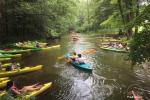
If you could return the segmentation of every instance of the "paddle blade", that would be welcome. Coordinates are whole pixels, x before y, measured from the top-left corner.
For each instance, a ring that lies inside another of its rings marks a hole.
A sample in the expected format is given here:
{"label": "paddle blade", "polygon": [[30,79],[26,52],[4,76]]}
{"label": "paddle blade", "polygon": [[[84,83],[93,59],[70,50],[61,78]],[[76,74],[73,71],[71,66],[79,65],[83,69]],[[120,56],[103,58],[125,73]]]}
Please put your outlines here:
{"label": "paddle blade", "polygon": [[97,51],[94,49],[87,49],[89,50],[85,50],[80,53],[84,54],[95,54]]}
{"label": "paddle blade", "polygon": [[63,56],[58,57],[57,59],[60,60],[65,58],[64,54]]}

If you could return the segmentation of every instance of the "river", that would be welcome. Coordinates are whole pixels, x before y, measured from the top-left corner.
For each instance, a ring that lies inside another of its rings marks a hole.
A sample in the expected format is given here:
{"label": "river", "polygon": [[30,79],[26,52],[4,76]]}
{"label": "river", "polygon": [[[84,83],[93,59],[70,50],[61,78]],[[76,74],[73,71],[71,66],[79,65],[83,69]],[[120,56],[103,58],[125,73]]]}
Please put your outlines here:
{"label": "river", "polygon": [[[26,56],[22,58],[20,62],[25,66],[29,66],[41,64],[44,65],[43,69],[40,71],[30,73],[22,75],[15,77],[16,83],[17,81],[18,86],[21,86],[33,84],[37,82],[41,82],[43,83],[51,81],[53,83],[52,87],[45,92],[41,94],[37,97],[37,100],[132,100],[130,94],[131,89],[136,87],[140,89],[140,93],[144,96],[145,100],[149,100],[150,94],[150,74],[148,70],[146,70],[139,66],[134,66],[132,69],[130,62],[125,60],[127,58],[127,54],[111,52],[102,50],[98,47],[99,39],[95,37],[86,35],[80,34],[80,40],[75,42],[74,42],[67,36],[62,37],[62,39],[54,42],[53,44],[60,44],[62,48],[52,49],[48,51],[36,52]],[[93,68],[93,72],[91,73],[85,72],[76,68],[71,65],[67,64],[64,59],[56,59],[59,57],[64,55],[68,52],[74,51],[80,52],[80,51],[89,49],[94,48],[98,51],[94,54],[84,55],[85,59],[86,57],[86,62],[91,64]]]}

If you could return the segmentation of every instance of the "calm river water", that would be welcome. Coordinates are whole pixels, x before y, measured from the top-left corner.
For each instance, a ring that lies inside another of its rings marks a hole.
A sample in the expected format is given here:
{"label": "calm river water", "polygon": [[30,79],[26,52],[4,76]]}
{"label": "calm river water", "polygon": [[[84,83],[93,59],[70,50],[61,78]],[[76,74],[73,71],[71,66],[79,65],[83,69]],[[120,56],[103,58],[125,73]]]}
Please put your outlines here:
{"label": "calm river water", "polygon": [[[98,46],[98,44],[100,41],[98,38],[90,36],[82,35],[80,35],[80,40],[75,42],[72,41],[69,37],[70,36],[64,36],[60,41],[56,41],[52,44],[61,44],[62,47],[57,49],[52,49],[48,51],[36,52],[22,58],[21,63],[27,66],[37,65],[40,64],[44,65],[44,68],[40,71],[35,72],[22,75],[15,77],[15,80],[17,80],[17,84],[20,86],[26,85],[33,84],[37,82],[47,82],[52,81],[53,83],[52,88],[49,89],[45,92],[41,94],[37,97],[37,100],[133,100],[131,95],[130,97],[130,91],[135,87],[139,89],[140,93],[143,93],[140,95],[144,95],[145,100],[150,100],[149,98],[150,94],[150,75],[149,71],[138,66],[136,66],[132,68],[129,62],[124,59],[127,59],[127,54],[118,53],[106,51],[101,50]],[[86,50],[91,48],[95,48],[98,52],[96,54],[84,55],[85,59],[86,57],[86,62],[91,64],[93,67],[93,71],[92,73],[88,73],[81,70],[77,69],[71,65],[67,64],[64,59],[58,60],[57,58],[64,55],[68,52],[75,50],[79,52],[82,50]]]}

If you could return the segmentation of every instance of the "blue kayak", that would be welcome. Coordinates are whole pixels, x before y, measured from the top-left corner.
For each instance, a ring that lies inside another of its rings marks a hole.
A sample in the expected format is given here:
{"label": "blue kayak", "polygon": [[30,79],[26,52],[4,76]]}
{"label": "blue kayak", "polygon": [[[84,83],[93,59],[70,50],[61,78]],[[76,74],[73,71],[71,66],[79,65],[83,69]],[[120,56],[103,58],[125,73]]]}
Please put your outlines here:
{"label": "blue kayak", "polygon": [[[85,63],[79,64],[79,63],[75,61],[70,63],[72,64],[72,65],[76,67],[85,71],[87,71],[92,72],[92,68],[90,64]],[[69,53],[65,56],[67,60],[68,59],[71,58],[71,54]]]}

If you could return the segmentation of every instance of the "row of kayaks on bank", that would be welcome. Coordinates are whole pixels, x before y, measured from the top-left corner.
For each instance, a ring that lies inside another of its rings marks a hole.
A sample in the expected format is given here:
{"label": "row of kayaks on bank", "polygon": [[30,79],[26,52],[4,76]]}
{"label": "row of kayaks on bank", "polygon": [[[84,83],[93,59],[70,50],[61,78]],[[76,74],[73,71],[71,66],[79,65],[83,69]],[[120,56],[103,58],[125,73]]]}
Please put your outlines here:
{"label": "row of kayaks on bank", "polygon": [[[61,45],[56,45],[44,47],[38,48],[30,46],[21,46],[23,45],[19,46],[20,45],[17,46],[16,44],[16,48],[18,49],[13,49],[9,48],[0,50],[0,54],[2,54],[5,56],[6,54],[6,57],[9,53],[9,57],[12,53],[13,54],[26,53],[32,51],[37,51],[48,50],[54,48],[59,48],[60,46]],[[2,55],[0,55],[0,56],[1,56]]]}
{"label": "row of kayaks on bank", "polygon": [[[10,76],[19,75],[19,74],[23,74],[35,71],[42,69],[43,66],[41,65],[36,65],[38,66],[25,67],[23,68],[10,71],[1,71],[0,74],[0,89],[6,87],[7,83],[10,81],[12,80],[8,77]],[[27,94],[23,95],[23,100],[30,100],[30,98],[36,96],[41,93],[43,92],[52,86],[52,82],[48,82],[48,83],[43,84],[41,88],[40,89],[35,91],[29,92]],[[3,96],[7,95],[7,93],[4,89],[4,91],[1,91],[0,94],[0,100],[3,100],[2,97],[3,99]],[[12,64],[10,63],[5,63],[7,64],[3,64],[2,67],[6,68],[7,67]]]}
{"label": "row of kayaks on bank", "polygon": [[10,58],[14,58],[21,57],[23,53],[28,53],[32,51],[38,51],[49,50],[53,48],[60,48],[60,45],[56,45],[44,47],[37,48],[32,46],[30,46],[24,45],[26,46],[20,45],[13,45],[15,46],[15,50],[14,48],[10,48],[2,49],[0,51],[0,61],[7,61],[12,59]]}
{"label": "row of kayaks on bank", "polygon": [[[61,46],[59,45],[48,46],[47,43],[41,43],[39,42],[35,43],[37,42],[28,42],[30,43],[26,42],[24,43],[17,43],[13,44],[13,46],[19,48],[24,49],[28,49],[32,51],[36,51],[47,50],[54,48],[58,48]],[[37,48],[37,43],[38,45],[38,46]]]}
{"label": "row of kayaks on bank", "polygon": [[[8,91],[4,90],[8,83],[12,81],[11,80],[12,77],[17,75],[24,74],[35,71],[41,70],[43,67],[43,65],[31,66],[24,66],[26,67],[19,66],[18,68],[11,70],[13,69],[10,69],[13,63],[9,62],[11,63],[6,63],[1,65],[0,70],[0,89],[4,91],[0,91],[0,100],[7,100],[2,98],[5,97],[9,94]],[[21,57],[23,53],[24,54],[28,53],[31,54],[28,52],[36,51],[51,50],[49,49],[55,48],[59,48],[60,46],[61,45],[48,46],[40,47],[38,48],[26,45],[13,45],[13,48],[9,48],[3,49],[0,50],[0,62],[7,61],[8,61],[17,57]],[[38,90],[30,92],[29,92],[21,97],[21,99],[17,97],[18,99],[16,100],[29,100],[33,97],[34,97],[43,92],[52,86],[52,82],[47,82],[41,85],[43,86]],[[46,43],[42,43],[43,45]],[[9,78],[10,76],[11,78]]]}

